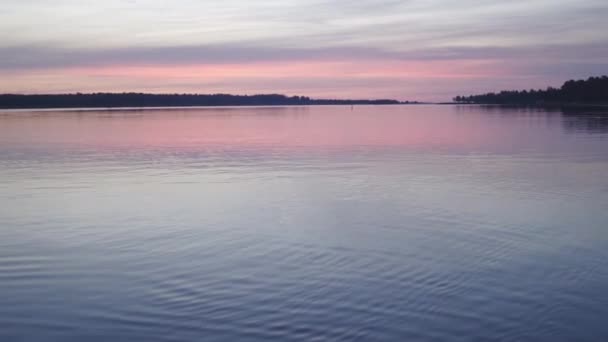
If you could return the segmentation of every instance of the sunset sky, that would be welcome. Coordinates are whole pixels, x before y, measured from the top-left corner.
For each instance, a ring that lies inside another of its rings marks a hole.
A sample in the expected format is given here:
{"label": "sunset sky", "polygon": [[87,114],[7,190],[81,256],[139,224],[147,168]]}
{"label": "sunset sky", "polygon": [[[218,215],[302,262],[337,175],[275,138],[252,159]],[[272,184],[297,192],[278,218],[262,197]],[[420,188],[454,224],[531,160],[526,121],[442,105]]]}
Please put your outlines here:
{"label": "sunset sky", "polygon": [[455,95],[515,88],[558,86],[566,79],[608,74],[608,0],[523,0],[501,1],[467,0],[455,1],[381,0],[271,0],[255,1],[233,0],[214,1],[192,0],[113,0],[95,1],[73,0],[3,0],[0,11],[0,92],[21,93],[48,93],[110,91],[213,93],[280,93],[328,98],[393,98],[403,100],[448,100]]}

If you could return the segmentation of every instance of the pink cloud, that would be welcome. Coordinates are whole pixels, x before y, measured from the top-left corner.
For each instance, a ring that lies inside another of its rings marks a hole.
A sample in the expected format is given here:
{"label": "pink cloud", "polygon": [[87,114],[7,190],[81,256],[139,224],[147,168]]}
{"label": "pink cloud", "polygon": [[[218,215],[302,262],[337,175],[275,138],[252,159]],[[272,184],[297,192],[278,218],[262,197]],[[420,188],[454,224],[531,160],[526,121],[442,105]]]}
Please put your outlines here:
{"label": "pink cloud", "polygon": [[437,86],[443,83],[447,86],[457,81],[506,77],[511,72],[496,59],[476,60],[441,60],[419,61],[379,60],[355,61],[344,60],[336,61],[317,61],[313,60],[214,64],[153,65],[118,65],[91,67],[73,67],[9,72],[6,76],[4,84],[0,86],[0,92],[23,92],[28,93],[43,92],[136,91],[146,92],[253,93],[280,93],[304,95],[319,97],[394,97],[401,99],[436,100],[426,95],[422,85],[431,81]]}

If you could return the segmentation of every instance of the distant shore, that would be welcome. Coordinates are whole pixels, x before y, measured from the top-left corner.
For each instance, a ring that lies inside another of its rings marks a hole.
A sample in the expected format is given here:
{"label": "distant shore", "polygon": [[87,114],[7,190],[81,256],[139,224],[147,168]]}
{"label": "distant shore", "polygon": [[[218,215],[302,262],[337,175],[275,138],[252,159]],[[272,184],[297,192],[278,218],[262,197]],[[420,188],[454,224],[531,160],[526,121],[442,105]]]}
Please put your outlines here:
{"label": "distant shore", "polygon": [[219,94],[158,94],[136,93],[93,93],[87,94],[77,93],[75,94],[36,94],[32,95],[16,94],[0,94],[0,109],[42,109],[65,108],[126,108],[165,107],[196,107],[237,106],[272,106],[295,105],[386,105],[421,104],[416,101],[399,101],[391,99],[315,99],[303,96],[289,96],[277,94],[243,95]]}
{"label": "distant shore", "polygon": [[497,93],[493,92],[482,94],[464,96],[460,95],[453,98],[454,102],[466,104],[494,104],[524,106],[538,106],[547,107],[554,106],[568,107],[597,106],[602,107],[608,105],[608,76],[604,75],[591,78],[565,81],[560,88],[549,87],[545,89],[513,90],[504,90]]}
{"label": "distant shore", "polygon": [[440,102],[434,104],[443,105],[468,105],[481,106],[522,107],[552,108],[560,107],[577,108],[588,108],[592,107],[597,108],[608,108],[608,103],[584,103],[576,102],[578,103],[566,102],[542,103],[487,103],[465,102]]}

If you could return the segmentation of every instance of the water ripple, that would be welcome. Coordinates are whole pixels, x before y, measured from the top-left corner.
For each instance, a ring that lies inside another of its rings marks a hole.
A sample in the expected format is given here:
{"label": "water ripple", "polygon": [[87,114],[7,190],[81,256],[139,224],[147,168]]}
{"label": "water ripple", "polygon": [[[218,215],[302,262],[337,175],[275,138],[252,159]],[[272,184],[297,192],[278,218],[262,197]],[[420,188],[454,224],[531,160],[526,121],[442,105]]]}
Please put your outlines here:
{"label": "water ripple", "polygon": [[608,282],[608,221],[607,144],[605,132],[567,128],[571,119],[556,113],[532,113],[533,117],[445,106],[393,107],[363,107],[355,114],[342,107],[309,108],[305,113],[264,115],[264,109],[232,109],[229,121],[223,113],[190,111],[174,116],[161,110],[149,115],[83,114],[76,121],[70,113],[37,115],[7,114],[0,119],[0,341],[70,340],[105,341],[270,341],[603,341],[607,339],[608,296],[604,295]]}

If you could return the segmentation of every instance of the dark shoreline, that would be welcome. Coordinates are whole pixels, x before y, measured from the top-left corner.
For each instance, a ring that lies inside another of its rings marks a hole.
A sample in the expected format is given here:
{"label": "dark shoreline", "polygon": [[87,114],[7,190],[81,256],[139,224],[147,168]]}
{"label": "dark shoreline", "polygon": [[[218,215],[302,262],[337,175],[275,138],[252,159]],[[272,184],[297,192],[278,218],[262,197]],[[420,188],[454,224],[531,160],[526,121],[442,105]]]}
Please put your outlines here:
{"label": "dark shoreline", "polygon": [[400,101],[389,99],[314,99],[303,96],[289,96],[277,94],[242,95],[220,94],[158,94],[136,93],[95,93],[87,94],[77,93],[75,94],[35,94],[31,95],[15,94],[0,94],[0,109],[26,109],[93,108],[144,108],[167,107],[215,107],[238,106],[282,106],[291,105],[296,106],[319,105],[385,105],[418,104],[420,102]]}
{"label": "dark shoreline", "polygon": [[586,79],[570,80],[564,82],[560,88],[549,87],[545,89],[513,90],[503,90],[497,93],[493,92],[482,94],[464,96],[460,95],[453,98],[453,101],[461,103],[489,104],[524,105],[535,105],[539,104],[544,106],[553,105],[563,105],[576,106],[580,104],[608,104],[608,76],[590,77]]}
{"label": "dark shoreline", "polygon": [[608,109],[608,103],[540,103],[535,104],[525,103],[479,103],[471,102],[467,103],[461,102],[442,102],[434,104],[443,105],[472,106],[496,107],[515,108],[579,108],[584,109],[591,108],[604,109]]}

